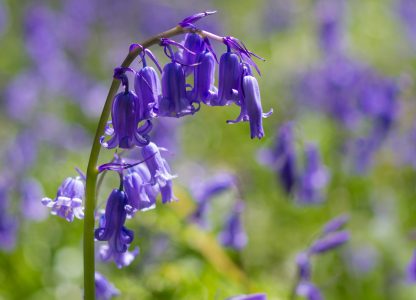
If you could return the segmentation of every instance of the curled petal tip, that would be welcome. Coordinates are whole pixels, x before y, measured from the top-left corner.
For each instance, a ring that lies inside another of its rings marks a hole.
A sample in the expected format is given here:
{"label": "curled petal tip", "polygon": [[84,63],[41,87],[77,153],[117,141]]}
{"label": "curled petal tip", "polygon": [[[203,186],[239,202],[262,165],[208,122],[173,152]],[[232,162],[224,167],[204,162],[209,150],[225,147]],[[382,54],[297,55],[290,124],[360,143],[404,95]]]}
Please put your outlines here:
{"label": "curled petal tip", "polygon": [[218,11],[204,11],[206,12],[198,13],[197,13],[188,17],[187,17],[180,22],[179,23],[178,25],[184,28],[190,27],[192,28],[194,27],[193,23],[206,16],[211,15],[216,13]]}

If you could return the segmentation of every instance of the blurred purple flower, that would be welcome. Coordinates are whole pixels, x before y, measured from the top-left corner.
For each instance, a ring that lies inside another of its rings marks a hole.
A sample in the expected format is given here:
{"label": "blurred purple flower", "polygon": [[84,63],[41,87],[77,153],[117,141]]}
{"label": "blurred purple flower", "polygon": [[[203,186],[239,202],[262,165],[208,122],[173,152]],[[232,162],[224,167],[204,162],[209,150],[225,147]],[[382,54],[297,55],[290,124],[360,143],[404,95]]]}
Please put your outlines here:
{"label": "blurred purple flower", "polygon": [[345,214],[343,214],[327,222],[324,226],[322,230],[322,235],[326,235],[332,233],[341,229],[349,220],[349,215]]}
{"label": "blurred purple flower", "polygon": [[416,283],[416,251],[414,251],[410,261],[407,267],[407,271],[406,278],[408,282],[413,284]]}
{"label": "blurred purple flower", "polygon": [[302,252],[297,255],[296,260],[297,270],[298,274],[298,278],[303,281],[303,280],[306,281],[310,280],[311,275],[311,271],[310,258],[308,253],[306,252]]}
{"label": "blurred purple flower", "polygon": [[113,284],[108,281],[104,276],[97,272],[95,272],[95,282],[96,296],[97,300],[110,300],[114,297],[120,294],[120,292],[115,288]]}
{"label": "blurred purple flower", "polygon": [[411,0],[398,0],[398,5],[397,9],[402,21],[405,28],[407,34],[410,40],[414,45],[416,48],[416,5],[415,1]]}
{"label": "blurred purple flower", "polygon": [[323,298],[318,288],[313,284],[309,282],[305,281],[299,283],[296,289],[296,294],[299,296],[303,297],[308,300],[323,300]]}
{"label": "blurred purple flower", "polygon": [[257,294],[244,295],[234,296],[230,298],[225,299],[227,300],[267,300],[267,298],[266,294],[260,293],[255,293]]}
{"label": "blurred purple flower", "polygon": [[19,176],[25,173],[35,162],[37,158],[38,150],[38,144],[34,134],[31,130],[27,129],[19,133],[11,143],[7,146],[4,159],[9,165],[14,166],[10,173],[14,172],[14,175]]}
{"label": "blurred purple flower", "polygon": [[222,230],[219,235],[219,240],[222,245],[226,247],[232,248],[236,250],[241,250],[247,245],[248,239],[243,226],[241,218],[244,210],[244,203],[241,201],[237,201],[228,217],[224,226]]}
{"label": "blurred purple flower", "polygon": [[275,139],[273,147],[271,150],[264,150],[259,153],[259,158],[260,162],[268,166],[272,169],[275,170],[279,178],[284,191],[289,194],[289,193],[293,192],[297,181],[296,156],[294,142],[294,134],[293,132],[294,122],[287,122],[280,127]]}
{"label": "blurred purple flower", "polygon": [[329,175],[327,169],[322,165],[320,157],[318,150],[316,146],[312,144],[307,145],[305,152],[305,167],[302,175],[300,175],[299,180],[297,195],[297,202],[300,204],[316,204],[322,202],[324,198],[323,192],[327,184],[329,179]]}
{"label": "blurred purple flower", "polygon": [[289,28],[294,24],[295,16],[297,8],[297,2],[293,1],[288,2],[284,0],[267,0],[263,10],[262,11],[262,16],[261,20],[263,23],[263,30],[269,34],[277,33],[285,30]]}
{"label": "blurred purple flower", "polygon": [[22,199],[21,206],[21,210],[24,217],[30,220],[35,220],[39,221],[44,219],[48,216],[48,211],[41,203],[43,193],[43,189],[39,182],[33,178],[24,180],[21,184],[21,195]]}
{"label": "blurred purple flower", "polygon": [[347,267],[352,271],[354,276],[364,275],[374,270],[377,264],[379,259],[377,250],[373,246],[369,245],[361,245],[357,248],[348,248],[344,255],[346,262]]}
{"label": "blurred purple flower", "polygon": [[16,242],[16,238],[18,226],[18,220],[9,213],[9,191],[8,186],[5,182],[1,182],[0,185],[0,249],[7,251],[11,251],[15,248]]}
{"label": "blurred purple flower", "polygon": [[322,49],[326,55],[330,55],[336,53],[340,51],[342,47],[343,31],[343,20],[345,8],[345,0],[318,0],[316,10],[318,25],[318,38]]}
{"label": "blurred purple flower", "polygon": [[196,210],[190,215],[190,220],[198,225],[203,228],[207,228],[207,214],[209,207],[211,199],[226,190],[232,188],[235,184],[235,177],[230,174],[225,173],[217,175],[213,178],[201,184],[196,185],[193,191],[194,196],[197,203]]}
{"label": "blurred purple flower", "polygon": [[19,74],[11,80],[6,88],[4,95],[6,110],[9,116],[14,119],[21,122],[26,122],[31,119],[30,117],[34,112],[37,106],[40,101],[41,95],[40,96],[41,91],[40,87],[41,83],[36,73],[32,71],[27,71]]}
{"label": "blurred purple flower", "polygon": [[324,237],[317,240],[313,243],[309,250],[310,254],[319,254],[324,253],[331,250],[343,245],[344,244],[350,239],[350,235],[348,231],[340,231],[338,232],[330,233]]}

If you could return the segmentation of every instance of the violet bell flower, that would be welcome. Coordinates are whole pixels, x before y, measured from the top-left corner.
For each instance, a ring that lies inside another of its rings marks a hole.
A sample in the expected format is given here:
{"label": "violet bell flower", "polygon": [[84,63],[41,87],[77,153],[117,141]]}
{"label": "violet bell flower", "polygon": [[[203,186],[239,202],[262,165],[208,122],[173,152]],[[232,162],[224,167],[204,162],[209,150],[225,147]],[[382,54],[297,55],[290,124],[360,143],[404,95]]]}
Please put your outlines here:
{"label": "violet bell flower", "polygon": [[267,113],[263,113],[262,109],[260,93],[258,83],[255,77],[251,75],[251,71],[249,65],[243,65],[241,84],[239,92],[240,103],[241,109],[240,115],[234,120],[228,120],[227,123],[237,123],[243,121],[249,121],[250,125],[250,130],[252,139],[256,137],[260,139],[264,136],[264,133],[262,125],[262,118],[268,118],[273,112],[273,108]]}
{"label": "violet bell flower", "polygon": [[201,101],[206,104],[210,104],[211,100],[217,97],[217,89],[214,85],[215,77],[215,65],[216,63],[213,54],[207,50],[197,55],[197,66],[194,67],[194,87],[192,91],[188,92],[188,97],[194,101]]}
{"label": "violet bell flower", "polygon": [[84,183],[81,177],[67,177],[64,181],[59,188],[55,199],[51,199],[46,197],[41,200],[42,204],[48,207],[52,208],[51,213],[53,215],[57,215],[65,219],[70,222],[74,221],[74,217],[80,219],[84,219],[84,209],[82,205],[83,198],[85,193]]}
{"label": "violet bell flower", "polygon": [[[200,106],[199,102],[188,99],[186,93],[186,87],[185,74],[182,65],[175,60],[173,52],[169,44],[165,44],[165,50],[169,51],[169,55],[172,61],[164,66],[162,74],[162,96],[159,102],[157,113],[158,116],[171,117],[184,117],[182,116],[193,114],[199,110]],[[194,108],[193,103],[198,106]],[[170,43],[165,41],[164,43]]]}
{"label": "violet bell flower", "polygon": [[320,239],[316,240],[312,246],[310,247],[309,252],[312,254],[318,254],[326,252],[338,247],[344,244],[350,239],[350,235],[348,231],[339,231],[337,232],[331,233]]}
{"label": "violet bell flower", "polygon": [[171,175],[168,166],[166,162],[162,157],[160,153],[160,150],[155,143],[150,142],[149,144],[145,146],[141,149],[143,158],[144,159],[149,171],[150,171],[151,179],[150,183],[155,186],[156,182],[160,187],[164,187],[167,183],[177,176]]}
{"label": "violet bell flower", "polygon": [[129,266],[134,260],[135,258],[139,253],[140,252],[138,247],[137,247],[131,252],[126,250],[125,252],[121,253],[114,251],[113,250],[109,245],[102,245],[99,250],[99,255],[101,260],[105,262],[110,260],[112,258],[115,263],[120,270],[123,267]]}
{"label": "violet bell flower", "polygon": [[303,297],[308,300],[323,300],[323,298],[318,288],[313,284],[309,282],[305,281],[299,283],[296,289],[296,294],[299,296]]}
{"label": "violet bell flower", "polygon": [[125,207],[127,204],[127,197],[124,191],[115,188],[111,193],[107,201],[104,218],[100,225],[100,227],[95,230],[95,238],[100,241],[108,241],[109,250],[111,253],[118,254],[126,252],[129,244],[133,241],[134,236],[134,232],[127,229],[124,225],[127,214]]}
{"label": "violet bell flower", "polygon": [[199,54],[203,53],[206,49],[205,43],[203,38],[199,34],[195,33],[186,33],[185,39],[183,43],[185,48],[191,51],[185,51],[181,49],[176,53],[176,57],[184,66],[184,71],[186,76],[190,75],[196,66]]}
{"label": "violet bell flower", "polygon": [[228,217],[225,225],[222,231],[219,236],[219,240],[223,246],[239,250],[243,249],[246,245],[248,241],[247,235],[244,230],[241,218],[244,208],[244,204],[242,201],[238,201],[235,205],[232,211]]}
{"label": "violet bell flower", "polygon": [[126,69],[120,68],[116,68],[114,77],[120,79],[125,87],[125,91],[116,95],[113,101],[111,113],[112,121],[111,121],[113,128],[107,127],[106,130],[106,134],[112,136],[108,142],[104,142],[103,136],[101,142],[105,148],[112,149],[118,146],[119,147],[125,149],[129,149],[135,146],[143,146],[149,144],[149,138],[147,134],[149,133],[152,127],[151,121],[147,120],[144,125],[138,127],[138,123],[141,121],[142,113],[140,110],[140,106],[139,99],[134,91],[129,91],[128,79],[124,73]]}
{"label": "violet bell flower", "polygon": [[116,289],[113,284],[108,281],[104,276],[97,272],[95,272],[95,282],[96,296],[97,300],[110,300],[115,296],[119,295],[120,294],[119,290]]}
{"label": "violet bell flower", "polygon": [[[155,69],[147,65],[146,59],[145,55],[148,54],[155,63],[161,73],[161,69],[156,59],[151,52],[147,49],[143,49],[141,53],[142,57],[143,68],[135,73],[135,78],[134,85],[135,91],[138,97],[138,101],[140,108],[140,115],[139,120],[150,119],[153,115],[152,110],[154,106],[156,106],[161,96],[161,85],[159,77]],[[137,45],[132,45],[131,48]]]}
{"label": "violet bell flower", "polygon": [[327,170],[322,164],[318,150],[316,146],[311,144],[312,145],[308,145],[305,151],[306,161],[305,169],[303,175],[299,179],[298,195],[298,199],[297,199],[300,204],[316,204],[322,202],[324,198],[323,192],[329,180],[329,175]]}
{"label": "violet bell flower", "polygon": [[241,72],[241,67],[240,60],[237,54],[231,52],[228,46],[228,51],[221,56],[219,64],[218,96],[218,97],[210,102],[210,105],[215,106],[221,106],[228,105],[233,102],[238,102],[238,94]]}
{"label": "violet bell flower", "polygon": [[127,174],[123,178],[123,184],[125,192],[127,196],[128,201],[126,207],[127,213],[132,216],[138,211],[144,211],[149,210],[155,208],[156,204],[156,198],[159,191],[156,185],[150,185],[151,176],[149,171],[146,166],[142,165],[138,165],[133,168],[130,168]]}

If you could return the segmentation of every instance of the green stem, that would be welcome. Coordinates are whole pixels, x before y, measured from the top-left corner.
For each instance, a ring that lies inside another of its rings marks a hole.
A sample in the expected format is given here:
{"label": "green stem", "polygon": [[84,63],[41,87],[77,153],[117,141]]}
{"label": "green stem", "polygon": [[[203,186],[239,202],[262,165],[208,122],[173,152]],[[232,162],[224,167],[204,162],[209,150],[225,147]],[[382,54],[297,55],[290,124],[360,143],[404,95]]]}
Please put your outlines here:
{"label": "green stem", "polygon": [[[104,134],[105,127],[111,111],[112,101],[118,90],[120,83],[118,80],[113,79],[96,131],[90,155],[87,169],[86,182],[85,211],[84,224],[84,300],[95,300],[95,281],[94,277],[95,271],[94,232],[94,228],[95,220],[94,216],[96,197],[96,188],[98,172],[97,164],[99,155],[101,149],[100,138]],[[191,31],[178,26],[159,34],[140,44],[145,48],[159,43],[161,38],[168,38]],[[121,67],[128,67],[141,52],[141,48],[137,48],[128,54],[121,65]]]}

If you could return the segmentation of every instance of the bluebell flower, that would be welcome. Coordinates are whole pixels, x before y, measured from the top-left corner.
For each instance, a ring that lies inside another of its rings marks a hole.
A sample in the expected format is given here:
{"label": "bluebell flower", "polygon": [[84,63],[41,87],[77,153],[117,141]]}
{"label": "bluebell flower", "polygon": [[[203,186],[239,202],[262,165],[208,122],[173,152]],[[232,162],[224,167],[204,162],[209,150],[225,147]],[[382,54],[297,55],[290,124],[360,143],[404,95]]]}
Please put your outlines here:
{"label": "bluebell flower", "polygon": [[273,110],[272,108],[268,113],[263,113],[261,102],[260,92],[259,88],[258,83],[255,77],[251,75],[251,72],[248,66],[244,66],[243,68],[240,91],[239,92],[239,104],[241,107],[241,111],[239,116],[234,120],[228,120],[227,123],[235,123],[243,121],[249,121],[250,125],[250,130],[252,139],[256,137],[260,139],[264,136],[264,133],[262,123],[262,118],[266,118],[272,114]]}
{"label": "bluebell flower", "polygon": [[339,232],[334,232],[327,235],[315,241],[311,246],[309,250],[310,254],[318,254],[326,252],[343,245],[350,239],[350,235],[348,231],[337,231]]}
{"label": "bluebell flower", "polygon": [[[138,97],[138,102],[140,106],[140,113],[139,120],[148,119],[152,117],[152,111],[153,107],[157,105],[161,96],[161,85],[160,80],[157,73],[154,68],[149,66],[145,66],[135,74],[135,91]],[[145,61],[142,62],[145,64]]]}
{"label": "bluebell flower", "polygon": [[22,212],[25,217],[30,220],[38,220],[36,221],[42,220],[47,217],[48,212],[47,208],[44,207],[39,200],[42,198],[43,191],[42,187],[38,181],[34,178],[30,178],[23,181],[20,188],[22,201],[21,204]]}
{"label": "bluebell flower", "polygon": [[227,105],[233,102],[238,102],[238,92],[240,88],[240,78],[242,73],[240,59],[237,54],[233,53],[229,50],[221,56],[219,64],[218,96],[210,102],[210,105],[215,105],[222,106]]}
{"label": "bluebell flower", "polygon": [[303,297],[308,300],[323,300],[323,298],[319,290],[315,285],[311,283],[306,281],[301,281],[298,285],[296,289],[296,294],[299,296]]}
{"label": "bluebell flower", "polygon": [[297,270],[298,274],[298,278],[301,280],[309,281],[311,276],[311,272],[310,257],[308,252],[302,252],[297,255],[296,260]]}
{"label": "bluebell flower", "polygon": [[299,178],[299,183],[298,188],[297,199],[298,203],[305,204],[314,204],[322,202],[324,198],[323,192],[327,184],[329,179],[329,175],[327,169],[322,165],[317,147],[311,144],[306,147],[305,154],[305,160],[306,158],[305,167],[303,173]]}
{"label": "bluebell flower", "polygon": [[0,184],[0,249],[7,251],[13,250],[16,244],[16,238],[18,226],[19,224],[17,218],[11,215],[9,211],[9,194],[8,187],[9,185],[2,181]]}
{"label": "bluebell flower", "polygon": [[[186,92],[185,74],[182,66],[177,61],[173,61],[164,66],[162,76],[162,97],[159,102],[157,113],[158,116],[171,117],[176,117],[178,118],[187,115],[193,114],[199,110],[199,102],[188,99]],[[194,107],[193,104],[197,104],[197,107]]]}
{"label": "bluebell flower", "polygon": [[150,173],[146,167],[142,165],[135,166],[137,167],[129,169],[128,173],[123,178],[123,184],[126,195],[128,200],[127,204],[126,209],[129,215],[133,215],[138,211],[144,211],[155,208],[156,204],[156,198],[159,191],[156,185],[150,185],[151,178]]}
{"label": "bluebell flower", "polygon": [[197,204],[195,211],[191,214],[190,219],[193,222],[199,225],[200,227],[205,228],[207,227],[206,215],[212,198],[226,190],[232,188],[235,184],[235,177],[229,174],[220,174],[211,179],[205,183],[195,188],[194,194]]}
{"label": "bluebell flower", "polygon": [[344,36],[343,31],[343,18],[344,14],[345,6],[344,0],[319,0],[317,3],[318,35],[319,42],[321,47],[325,53],[330,55],[338,52],[342,50],[342,37]]}
{"label": "bluebell flower", "polygon": [[266,294],[262,293],[255,293],[257,294],[244,295],[234,296],[230,298],[225,299],[227,300],[267,300],[267,298]]}
{"label": "bluebell flower", "polygon": [[298,179],[297,162],[295,149],[294,130],[294,122],[288,122],[281,125],[276,136],[274,144],[272,149],[263,151],[259,155],[259,160],[264,164],[268,166],[276,172],[280,182],[285,192],[289,194],[294,191]]}
{"label": "bluebell flower", "polygon": [[114,261],[118,268],[121,268],[130,265],[138,254],[140,252],[138,247],[137,247],[131,252],[127,250],[125,252],[121,252],[121,253],[116,251],[108,245],[101,245],[99,249],[99,255],[101,260],[106,262],[110,260],[111,258]]}
{"label": "bluebell flower", "polygon": [[95,272],[95,282],[96,296],[97,300],[110,300],[114,297],[119,295],[120,294],[119,290],[116,289],[113,284],[110,283],[104,276],[97,272]]}
{"label": "bluebell flower", "polygon": [[406,276],[407,281],[410,283],[416,283],[416,251],[414,251],[410,261],[407,267]]}
{"label": "bluebell flower", "polygon": [[80,177],[67,177],[64,181],[59,188],[55,199],[51,199],[46,197],[41,200],[42,204],[46,206],[51,208],[51,214],[56,215],[65,219],[70,222],[74,221],[74,217],[79,219],[83,219],[84,215],[83,201],[85,190],[84,183]]}
{"label": "bluebell flower", "polygon": [[160,153],[160,150],[155,143],[149,143],[148,145],[144,146],[141,150],[143,158],[147,166],[151,176],[151,181],[149,182],[153,185],[157,183],[160,187],[164,187],[167,183],[169,181],[176,177],[176,176],[170,174],[169,168],[166,162],[162,157]]}
{"label": "bluebell flower", "polygon": [[[112,127],[108,126],[107,127],[104,134],[112,136],[108,142],[104,142],[104,137],[101,138],[101,142],[104,147],[111,149],[118,147],[125,149],[129,149],[135,146],[143,146],[149,144],[149,138],[148,134],[152,128],[152,123],[148,120],[139,126],[139,123],[144,120],[143,118],[147,113],[148,108],[142,107],[139,99],[135,92],[129,90],[129,83],[125,72],[128,71],[135,73],[131,68],[116,68],[114,71],[114,78],[119,79],[125,88],[123,92],[118,93],[115,97],[112,104],[111,114],[112,122],[111,120]],[[146,111],[142,111],[143,108]]]}
{"label": "bluebell flower", "polygon": [[322,235],[326,235],[330,233],[332,233],[339,230],[347,223],[349,219],[349,215],[347,214],[343,214],[327,222],[324,226],[322,230]]}
{"label": "bluebell flower", "polygon": [[190,51],[185,51],[181,49],[177,52],[175,56],[177,60],[183,64],[185,75],[190,75],[196,66],[199,54],[203,53],[207,49],[203,38],[199,34],[195,33],[188,33],[185,35],[185,39],[183,43],[184,47]]}
{"label": "bluebell flower", "polygon": [[243,226],[241,218],[244,208],[244,204],[242,201],[238,201],[233,208],[232,211],[227,218],[226,222],[222,230],[219,235],[219,241],[223,246],[239,250],[243,249],[247,245],[248,239]]}
{"label": "bluebell flower", "polygon": [[118,189],[114,189],[111,193],[107,201],[104,218],[101,222],[100,227],[95,230],[95,238],[100,241],[108,241],[109,251],[116,254],[126,252],[129,245],[133,240],[134,236],[134,232],[127,229],[124,225],[127,214],[125,207],[127,204],[127,198],[126,193]]}
{"label": "bluebell flower", "polygon": [[416,47],[416,5],[414,1],[410,0],[399,0],[397,3],[397,7],[399,15],[403,24],[407,35],[414,47]]}
{"label": "bluebell flower", "polygon": [[211,52],[207,51],[204,51],[197,56],[197,64],[194,68],[194,87],[192,91],[188,92],[188,97],[196,101],[201,101],[206,104],[210,104],[211,100],[217,97],[217,89],[214,85],[215,77],[215,65],[216,63],[213,56]]}

